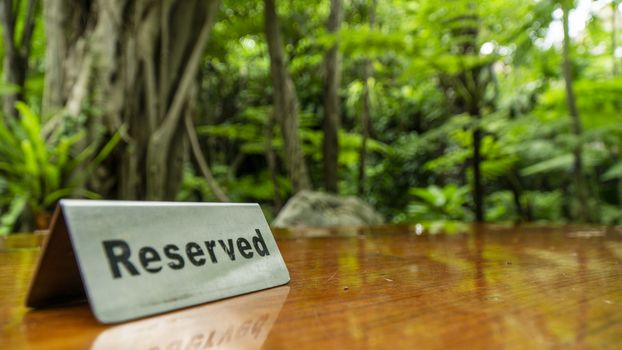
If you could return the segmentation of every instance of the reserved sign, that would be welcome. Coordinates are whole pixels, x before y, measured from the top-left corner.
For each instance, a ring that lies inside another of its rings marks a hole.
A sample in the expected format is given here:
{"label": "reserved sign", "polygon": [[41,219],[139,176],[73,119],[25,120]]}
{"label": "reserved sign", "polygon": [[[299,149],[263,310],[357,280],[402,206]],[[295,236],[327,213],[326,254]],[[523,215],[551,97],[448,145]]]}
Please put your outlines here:
{"label": "reserved sign", "polygon": [[204,203],[61,200],[53,221],[49,240],[40,258],[39,265],[27,301],[28,306],[36,307],[70,300],[86,295],[96,318],[103,323],[119,322],[285,284],[289,281],[289,274],[264,216],[258,204],[226,204]]}

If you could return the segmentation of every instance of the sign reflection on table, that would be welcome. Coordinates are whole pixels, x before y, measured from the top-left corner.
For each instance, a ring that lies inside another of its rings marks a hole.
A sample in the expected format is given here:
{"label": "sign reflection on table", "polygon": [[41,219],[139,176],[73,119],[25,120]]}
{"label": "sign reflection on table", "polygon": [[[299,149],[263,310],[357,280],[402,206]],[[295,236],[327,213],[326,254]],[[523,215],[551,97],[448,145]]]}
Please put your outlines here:
{"label": "sign reflection on table", "polygon": [[283,305],[289,293],[289,286],[283,286],[192,308],[143,320],[133,322],[111,328],[99,335],[93,344],[91,349],[95,350],[108,349],[146,349],[150,350],[197,349],[207,349],[211,348],[226,349],[260,349],[278,316]]}

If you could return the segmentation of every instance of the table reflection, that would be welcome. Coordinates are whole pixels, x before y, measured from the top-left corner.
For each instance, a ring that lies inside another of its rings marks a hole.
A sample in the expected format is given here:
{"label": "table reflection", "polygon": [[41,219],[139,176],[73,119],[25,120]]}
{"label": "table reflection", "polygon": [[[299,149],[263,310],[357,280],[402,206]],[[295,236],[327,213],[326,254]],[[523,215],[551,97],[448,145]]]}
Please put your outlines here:
{"label": "table reflection", "polygon": [[308,239],[309,230],[285,232],[285,237],[276,238],[291,275],[289,287],[268,290],[113,327],[97,323],[86,303],[30,311],[23,306],[23,300],[36,256],[36,251],[0,251],[0,284],[10,288],[0,288],[0,349],[38,349],[129,348],[158,349],[274,348],[317,349],[340,348],[443,349],[464,348],[487,349],[542,349],[555,348],[622,349],[622,228],[529,226],[507,227],[479,225],[466,232],[454,234],[433,234],[402,226],[386,226],[367,230],[345,229],[346,235],[334,229],[322,236],[318,230]]}
{"label": "table reflection", "polygon": [[153,350],[194,349],[260,349],[278,316],[289,293],[289,286],[283,286],[189,309],[141,320],[110,328],[100,334],[90,349],[146,349]]}

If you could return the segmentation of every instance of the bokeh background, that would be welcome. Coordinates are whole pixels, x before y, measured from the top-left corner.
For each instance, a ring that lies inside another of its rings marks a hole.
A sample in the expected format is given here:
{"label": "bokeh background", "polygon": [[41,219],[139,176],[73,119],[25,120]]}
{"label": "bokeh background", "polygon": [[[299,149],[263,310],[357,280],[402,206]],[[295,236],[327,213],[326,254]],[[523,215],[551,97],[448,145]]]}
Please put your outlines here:
{"label": "bokeh background", "polygon": [[0,0],[2,79],[0,90],[3,105],[0,129],[0,235],[46,227],[57,200],[68,197],[149,200],[260,202],[269,220],[275,217],[292,195],[307,190],[359,197],[389,222],[454,223],[478,221],[619,224],[622,220],[622,92],[619,0],[461,0],[433,1],[321,0],[209,1],[201,0]]}

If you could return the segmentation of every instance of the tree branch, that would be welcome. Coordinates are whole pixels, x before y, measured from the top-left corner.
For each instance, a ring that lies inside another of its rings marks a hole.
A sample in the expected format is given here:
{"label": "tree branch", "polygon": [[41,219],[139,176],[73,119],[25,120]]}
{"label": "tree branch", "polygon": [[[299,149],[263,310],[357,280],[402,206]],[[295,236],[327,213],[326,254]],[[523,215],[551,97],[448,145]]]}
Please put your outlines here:
{"label": "tree branch", "polygon": [[189,59],[178,88],[170,108],[166,115],[166,118],[156,132],[156,138],[161,138],[163,143],[168,143],[174,132],[181,116],[181,112],[198,69],[204,49],[206,45],[212,28],[215,21],[217,10],[219,4],[219,0],[211,0],[208,6],[207,12],[207,17],[201,31],[196,44]]}
{"label": "tree branch", "polygon": [[231,202],[228,197],[220,187],[213,176],[202,152],[200,146],[194,125],[191,118],[190,113],[187,113],[185,118],[185,124],[186,132],[192,148],[193,154],[206,181],[212,192],[220,202]]}
{"label": "tree branch", "polygon": [[170,108],[166,108],[167,104],[163,100],[160,110],[165,117],[161,123],[149,138],[147,149],[147,181],[146,198],[151,199],[158,199],[163,198],[164,180],[168,177],[167,173],[166,164],[172,140],[175,134],[181,126],[183,113],[188,101],[188,97],[190,93],[201,61],[202,55],[215,20],[219,3],[219,0],[212,0],[207,4],[206,13],[206,17],[193,49],[185,65],[185,69],[177,86]]}
{"label": "tree branch", "polygon": [[158,112],[157,119],[158,122],[162,120],[168,107],[169,85],[169,78],[168,73],[170,68],[169,63],[169,52],[170,48],[169,39],[169,25],[171,8],[174,3],[171,1],[164,1],[160,7],[160,54],[159,75],[159,82],[158,101],[160,101],[160,108]]}
{"label": "tree branch", "polygon": [[29,0],[27,10],[25,22],[21,40],[20,49],[21,47],[23,57],[28,57],[30,52],[32,37],[34,31],[35,21],[35,15],[38,2],[37,0]]}

